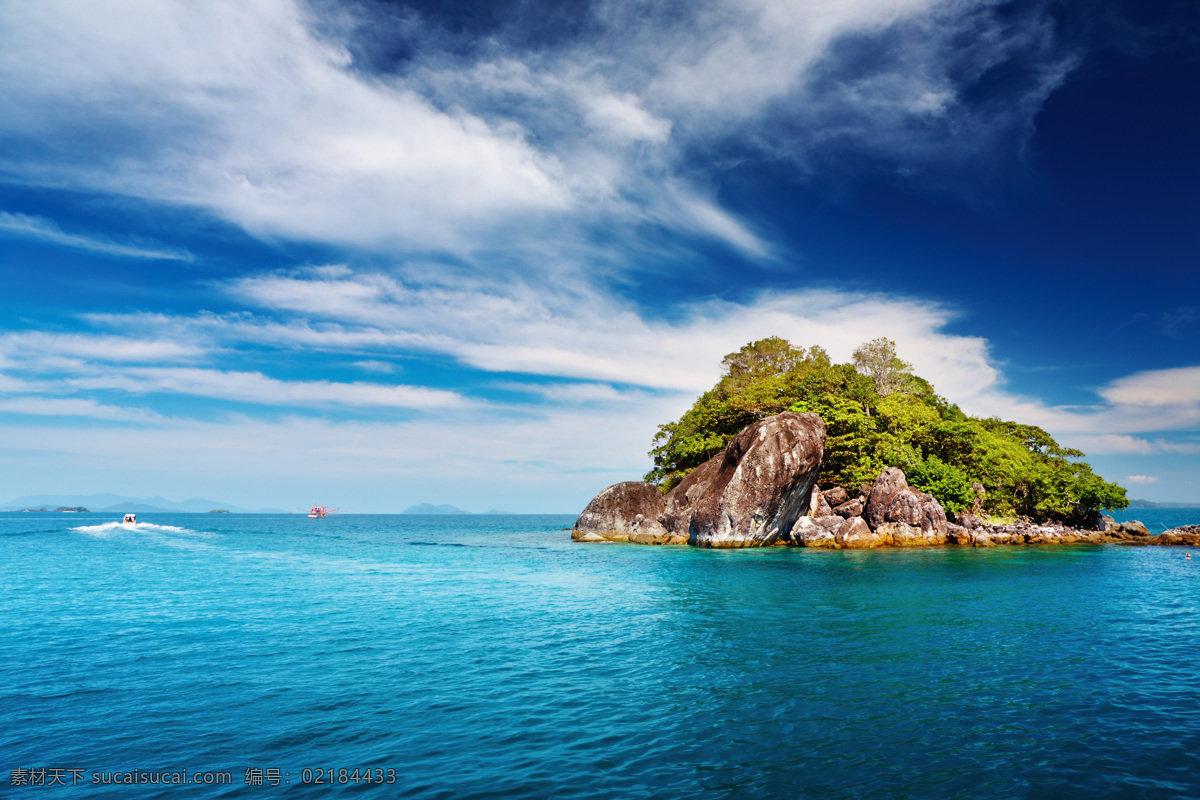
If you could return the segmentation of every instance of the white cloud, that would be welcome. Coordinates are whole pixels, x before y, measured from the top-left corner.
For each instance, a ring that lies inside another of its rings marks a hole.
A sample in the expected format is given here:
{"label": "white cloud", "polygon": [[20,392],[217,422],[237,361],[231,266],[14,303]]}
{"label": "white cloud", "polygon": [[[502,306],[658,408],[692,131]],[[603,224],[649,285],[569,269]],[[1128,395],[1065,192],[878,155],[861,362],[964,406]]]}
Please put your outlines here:
{"label": "white cloud", "polygon": [[1161,480],[1156,476],[1136,475],[1128,475],[1130,476],[1125,476],[1124,481],[1133,484],[1144,485],[1157,483]]}
{"label": "white cloud", "polygon": [[77,389],[121,391],[136,394],[159,393],[182,394],[276,406],[318,406],[331,404],[354,407],[431,408],[444,409],[462,407],[467,402],[456,392],[413,386],[376,384],[359,382],[343,383],[328,381],[288,381],[271,378],[260,373],[191,368],[158,368],[136,367],[90,376],[71,378],[65,384]]}
{"label": "white cloud", "polygon": [[[850,143],[897,158],[924,162],[962,153],[992,154],[996,137],[1027,128],[1042,100],[1070,66],[1054,50],[1041,18],[1031,14],[1004,19],[989,2],[972,4],[919,0],[820,1],[710,0],[667,8],[641,2],[599,3],[581,36],[532,50],[497,37],[475,55],[456,55],[423,45],[402,74],[372,75],[343,45],[371,36],[376,23],[365,17],[356,32],[330,16],[330,7],[278,0],[253,3],[132,0],[47,1],[0,5],[0,137],[10,145],[0,167],[27,183],[121,194],[207,210],[259,236],[381,247],[444,248],[464,255],[479,247],[549,247],[557,263],[593,223],[651,223],[724,239],[755,258],[773,254],[771,245],[707,196],[706,148],[733,134],[749,149],[804,164],[813,148]],[[1017,57],[1033,76],[1006,102],[978,110],[961,101],[961,87]],[[868,42],[873,58],[838,49],[846,41]],[[436,42],[436,32],[413,22],[414,43]]]}
{"label": "white cloud", "polygon": [[152,248],[122,244],[108,240],[67,233],[52,221],[29,215],[0,212],[0,232],[47,241],[63,246],[123,257],[158,260],[170,260],[193,261],[193,256],[185,250],[158,247]]}
{"label": "white cloud", "polygon": [[41,370],[51,369],[63,361],[74,363],[76,359],[93,359],[118,363],[150,363],[163,361],[189,360],[204,353],[207,349],[194,343],[183,341],[72,333],[54,333],[34,331],[20,331],[0,335],[0,357],[22,361],[26,366]]}
{"label": "white cloud", "polygon": [[[391,276],[331,268],[232,281],[225,288],[257,310],[226,315],[101,314],[87,319],[115,333],[66,335],[29,332],[0,336],[0,411],[38,416],[70,414],[95,419],[99,427],[61,432],[54,446],[85,460],[112,444],[104,420],[134,423],[169,434],[189,463],[200,464],[222,446],[235,454],[252,445],[263,449],[249,461],[282,476],[325,458],[351,476],[374,466],[383,475],[406,479],[418,461],[424,474],[481,482],[525,481],[571,493],[607,481],[635,478],[650,465],[645,453],[657,425],[678,417],[718,377],[721,357],[754,339],[778,334],[800,345],[822,344],[836,361],[845,361],[860,342],[885,335],[896,340],[902,355],[944,395],[968,412],[1042,425],[1065,444],[1092,454],[1200,453],[1200,444],[1144,435],[1155,431],[1190,430],[1186,394],[1173,406],[1118,403],[1136,395],[1102,390],[1091,407],[1057,407],[1009,392],[982,339],[946,334],[954,310],[923,300],[829,291],[776,291],[740,303],[716,300],[693,304],[662,320],[587,287],[538,292],[520,284],[486,288],[473,283],[422,285]],[[273,350],[324,351],[345,363],[389,364],[398,358],[436,355],[483,374],[514,373],[538,378],[469,381],[493,398],[485,403],[460,393],[415,385],[282,379],[254,371],[210,368],[245,351]],[[222,423],[159,417],[119,402],[120,395],[136,396],[139,406],[153,405],[161,393],[242,402],[296,414],[287,421],[263,421],[257,409]],[[418,418],[388,423],[323,421],[333,410],[411,408]],[[158,463],[148,435],[128,439],[146,463]],[[292,441],[308,434],[315,438],[293,462]],[[1140,386],[1143,376],[1133,375],[1112,385]],[[589,469],[602,472],[589,483],[576,477]],[[1158,376],[1147,372],[1143,385],[1158,386]]]}
{"label": "white cloud", "polygon": [[[518,127],[494,128],[465,110],[443,111],[399,83],[366,79],[351,69],[347,52],[314,36],[308,12],[285,0],[245,4],[219,0],[205,3],[130,1],[79,3],[49,1],[35,4],[3,4],[0,14],[0,132],[25,143],[20,155],[0,159],[5,169],[24,178],[207,208],[259,235],[358,243],[409,241],[455,247],[462,239],[459,229],[567,207],[571,198],[557,177],[555,160],[528,147]],[[88,162],[78,162],[72,153],[87,151]]]}
{"label": "white cloud", "polygon": [[100,404],[93,399],[26,396],[14,398],[0,398],[0,413],[8,413],[24,415],[80,417],[93,419],[145,423],[160,421],[164,418],[153,410]]}
{"label": "white cloud", "polygon": [[586,114],[589,124],[602,132],[622,140],[635,141],[644,140],[657,143],[664,142],[669,136],[671,125],[670,121],[655,117],[642,107],[639,98],[631,94],[616,95],[604,94],[585,98]]}
{"label": "white cloud", "polygon": [[[853,347],[875,336],[890,335],[924,374],[933,375],[943,391],[961,395],[996,385],[1000,374],[987,361],[986,343],[979,339],[945,335],[939,331],[955,316],[951,310],[925,301],[829,291],[768,292],[746,304],[712,300],[692,305],[673,322],[656,321],[602,293],[579,286],[557,292],[510,285],[491,289],[409,286],[390,276],[350,275],[328,278],[282,274],[237,280],[230,285],[231,293],[272,313],[291,312],[319,318],[320,324],[293,320],[282,335],[272,324],[257,326],[240,317],[229,321],[233,336],[276,341],[287,336],[313,346],[371,346],[441,353],[480,370],[556,376],[692,392],[705,390],[716,380],[721,356],[754,339],[779,334],[799,344],[823,344],[837,359],[848,360]],[[204,323],[217,337],[222,323],[210,317]]]}
{"label": "white cloud", "polygon": [[0,424],[0,436],[5,442],[0,461],[7,474],[20,474],[23,482],[12,493],[78,472],[83,486],[113,486],[120,477],[142,486],[157,487],[185,476],[195,492],[217,494],[226,501],[254,500],[250,505],[302,506],[318,496],[357,511],[393,511],[441,495],[472,508],[503,507],[519,511],[576,511],[604,485],[638,477],[647,467],[646,449],[655,424],[670,412],[670,402],[648,396],[634,408],[545,409],[517,415],[477,407],[434,418],[395,422],[337,422],[300,416],[271,422],[244,418],[218,422],[179,420],[153,428],[99,427],[72,430],[50,426]]}
{"label": "white cloud", "polygon": [[[1200,454],[1200,443],[1192,441],[1172,441],[1162,438],[1150,439],[1128,434],[1068,434],[1063,437],[1065,443],[1091,454],[1126,455],[1150,455],[1171,454],[1194,455]],[[1132,428],[1138,427],[1136,423],[1131,424],[1127,422],[1123,427]]]}
{"label": "white cloud", "polygon": [[1144,406],[1156,409],[1181,406],[1200,406],[1200,366],[1146,371],[1119,379],[1100,390],[1101,396],[1112,403],[1131,406]]}
{"label": "white cloud", "polygon": [[351,362],[362,369],[370,372],[385,373],[392,373],[396,372],[398,368],[394,363],[372,359],[368,359]]}
{"label": "white cloud", "polygon": [[[56,375],[54,386],[74,392],[176,393],[286,407],[389,407],[423,409],[460,408],[472,402],[462,394],[417,386],[282,380],[256,372],[208,368],[198,363],[251,346],[344,354],[359,367],[383,372],[397,358],[417,354],[452,358],[465,367],[487,373],[509,373],[574,380],[500,385],[534,395],[546,404],[623,404],[631,391],[653,390],[676,398],[674,416],[717,379],[721,357],[749,341],[778,334],[800,345],[822,344],[837,361],[846,361],[858,343],[883,335],[895,340],[905,358],[945,396],[971,414],[1001,417],[1044,427],[1066,444],[1094,454],[1189,453],[1197,446],[1145,434],[1200,428],[1200,401],[1179,377],[1194,375],[1189,369],[1135,373],[1100,389],[1095,404],[1078,407],[1056,406],[1008,391],[983,339],[946,334],[954,310],[925,300],[833,291],[774,291],[740,302],[710,300],[675,309],[670,320],[657,319],[598,290],[579,285],[556,290],[516,284],[485,286],[473,281],[422,285],[384,274],[361,274],[339,267],[238,279],[225,286],[233,296],[257,308],[255,313],[182,317],[147,314],[89,316],[94,323],[129,335],[16,333],[0,336],[0,353],[14,392],[53,390],[35,375]],[[138,362],[176,362],[173,366],[137,366]]]}
{"label": "white cloud", "polygon": [[[231,283],[230,291],[269,312],[319,316],[322,328],[298,318],[286,324],[291,336],[316,347],[323,338],[332,347],[350,345],[443,354],[479,370],[563,377],[595,382],[626,384],[691,394],[706,390],[716,380],[720,357],[755,339],[778,334],[800,345],[822,344],[836,360],[847,361],[855,345],[878,336],[892,337],[919,373],[932,381],[939,392],[975,415],[1009,418],[1043,427],[1086,452],[1185,452],[1190,445],[1136,437],[1138,433],[1193,429],[1200,425],[1200,395],[1193,394],[1178,377],[1191,371],[1138,373],[1099,390],[1096,404],[1086,407],[1053,406],[1008,392],[983,339],[946,334],[943,329],[955,316],[952,309],[924,300],[832,291],[775,291],[742,303],[712,300],[677,310],[671,321],[656,320],[601,293],[576,286],[570,291],[537,293],[520,288],[494,289],[411,286],[388,276],[343,274],[331,279],[278,274]],[[281,338],[270,325],[260,328],[238,321],[237,336]],[[1155,405],[1132,402],[1150,397]]]}

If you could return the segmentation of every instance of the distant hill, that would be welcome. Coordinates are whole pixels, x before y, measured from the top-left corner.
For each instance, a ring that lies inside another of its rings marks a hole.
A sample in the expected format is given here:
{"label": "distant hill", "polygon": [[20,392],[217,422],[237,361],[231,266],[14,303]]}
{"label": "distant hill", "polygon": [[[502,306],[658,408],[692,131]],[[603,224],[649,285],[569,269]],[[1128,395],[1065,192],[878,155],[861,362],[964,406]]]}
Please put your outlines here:
{"label": "distant hill", "polygon": [[433,514],[444,515],[464,515],[472,513],[454,506],[446,504],[440,505],[435,505],[428,503],[421,503],[421,504],[410,506],[401,513],[406,514],[420,514],[429,515]]}
{"label": "distant hill", "polygon": [[514,515],[515,512],[493,509],[483,512],[470,512],[449,504],[435,505],[428,503],[423,503],[411,506],[400,513],[407,514],[414,514],[467,515]]}
{"label": "distant hill", "polygon": [[0,510],[15,510],[44,507],[85,507],[89,510],[103,512],[130,512],[134,513],[163,512],[205,513],[214,508],[221,508],[240,513],[286,513],[279,509],[268,508],[253,510],[205,499],[195,498],[180,502],[171,501],[161,497],[140,498],[108,494],[88,495],[44,495],[19,497],[1,504]]}
{"label": "distant hill", "polygon": [[1129,508],[1200,508],[1200,502],[1185,503],[1173,502],[1156,502],[1140,499],[1130,500]]}

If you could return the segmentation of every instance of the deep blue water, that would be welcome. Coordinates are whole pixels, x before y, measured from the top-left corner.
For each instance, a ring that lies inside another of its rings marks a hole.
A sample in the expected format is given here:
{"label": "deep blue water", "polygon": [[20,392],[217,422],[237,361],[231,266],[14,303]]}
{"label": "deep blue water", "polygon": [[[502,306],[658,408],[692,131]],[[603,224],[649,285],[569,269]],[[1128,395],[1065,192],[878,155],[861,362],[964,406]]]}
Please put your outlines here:
{"label": "deep blue water", "polygon": [[[502,517],[139,515],[139,528],[99,527],[115,514],[0,514],[0,794],[13,797],[322,797],[369,792],[388,797],[485,797],[1178,798],[1200,796],[1200,554],[1186,562],[1183,548],[1092,546],[820,552],[790,549],[752,551],[572,544],[563,530],[572,517]],[[90,786],[93,771],[230,771],[228,786]],[[394,785],[303,785],[303,769],[395,769]],[[83,769],[83,785],[61,788],[9,787],[13,768]],[[286,773],[289,785],[246,787],[247,768]]]}
{"label": "deep blue water", "polygon": [[1118,522],[1133,520],[1141,520],[1153,534],[1184,525],[1193,525],[1200,524],[1200,508],[1129,508],[1112,514]]}

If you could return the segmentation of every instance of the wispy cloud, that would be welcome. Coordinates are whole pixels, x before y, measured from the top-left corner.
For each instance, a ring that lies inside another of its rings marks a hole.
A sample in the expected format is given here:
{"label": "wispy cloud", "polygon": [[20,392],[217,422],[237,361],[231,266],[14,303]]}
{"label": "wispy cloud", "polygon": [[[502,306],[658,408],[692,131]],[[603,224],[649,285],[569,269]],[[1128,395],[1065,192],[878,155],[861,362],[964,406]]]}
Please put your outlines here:
{"label": "wispy cloud", "polygon": [[456,392],[413,386],[352,382],[279,380],[258,373],[189,368],[155,368],[137,367],[99,375],[71,378],[66,384],[77,389],[99,389],[137,394],[159,393],[180,394],[253,403],[277,407],[335,405],[357,407],[423,408],[452,409],[466,405],[464,398]]}
{"label": "wispy cloud", "polygon": [[[258,235],[376,247],[447,248],[463,255],[488,246],[540,248],[552,240],[559,262],[591,226],[654,224],[722,240],[755,259],[774,253],[762,235],[712,199],[707,182],[724,162],[709,155],[733,135],[747,154],[812,167],[814,151],[851,146],[911,166],[948,158],[989,157],[1000,140],[1028,135],[1033,114],[1071,66],[1040,12],[1000,13],[995,3],[945,3],[934,0],[855,0],[841,3],[713,0],[667,7],[641,2],[595,4],[579,12],[587,16],[586,34],[533,45],[500,29],[484,46],[457,53],[424,46],[440,39],[436,23],[410,15],[396,35],[410,38],[416,54],[399,72],[378,73],[352,56],[384,21],[363,5],[357,23],[347,25],[345,11],[281,0],[250,5],[224,0],[203,3],[100,0],[85,6],[51,0],[0,8],[0,136],[20,146],[0,166],[27,182],[111,192],[205,209]],[[1014,64],[1004,99],[984,105],[970,101],[970,89],[985,75]]]}
{"label": "wispy cloud", "polygon": [[1128,475],[1130,476],[1125,476],[1124,481],[1132,484],[1143,485],[1158,483],[1160,480],[1157,476],[1137,475]]}
{"label": "wispy cloud", "polygon": [[[57,450],[83,460],[113,444],[115,434],[102,423],[120,422],[120,437],[143,465],[163,463],[152,447],[169,431],[173,452],[201,464],[252,448],[246,462],[280,477],[322,464],[353,477],[374,470],[373,481],[451,478],[510,486],[540,486],[575,505],[594,493],[597,478],[575,480],[582,471],[599,470],[613,479],[633,478],[649,466],[646,450],[657,425],[675,418],[718,377],[721,356],[754,339],[780,334],[800,345],[822,344],[840,361],[864,340],[886,334],[942,394],[972,414],[994,414],[1045,427],[1065,442],[1093,454],[1186,454],[1200,452],[1200,445],[1177,435],[1200,427],[1200,403],[1186,393],[1163,395],[1156,372],[1129,376],[1102,389],[1091,407],[1060,407],[1009,392],[984,340],[946,333],[955,311],[927,301],[841,292],[773,292],[741,302],[711,301],[691,305],[671,320],[657,319],[607,295],[527,293],[522,287],[421,286],[387,275],[325,269],[232,281],[226,289],[255,310],[223,315],[104,314],[88,317],[99,330],[92,334],[15,333],[0,338],[0,411],[34,417],[69,415],[94,419],[96,426],[48,435]],[[449,391],[419,385],[289,379],[256,371],[215,367],[243,353],[292,353],[298,348],[345,364],[437,355],[472,373],[489,401],[475,399],[471,390]],[[242,403],[235,418],[193,401],[187,417],[153,418],[158,402],[173,396]],[[337,422],[335,411],[406,409],[399,422],[369,422],[356,413]],[[7,441],[24,442],[36,426],[6,428]],[[141,420],[146,436],[127,431]],[[492,378],[500,372],[528,376]]]}
{"label": "wispy cloud", "polygon": [[88,333],[58,333],[39,331],[17,331],[0,334],[0,358],[19,360],[42,371],[65,359],[93,359],[111,363],[151,363],[192,360],[208,352],[209,348],[195,342],[181,339],[146,338],[143,332],[136,332],[132,335],[111,335]]}
{"label": "wispy cloud", "polygon": [[39,217],[0,211],[0,232],[6,235],[33,238],[68,247],[119,257],[156,260],[176,260],[190,262],[194,260],[193,256],[185,250],[157,247],[149,247],[124,244],[104,239],[63,232],[55,222]]}
{"label": "wispy cloud", "polygon": [[163,416],[149,409],[102,404],[92,399],[33,396],[6,398],[0,396],[0,413],[39,416],[81,417],[91,419],[143,423],[156,423],[164,420]]}

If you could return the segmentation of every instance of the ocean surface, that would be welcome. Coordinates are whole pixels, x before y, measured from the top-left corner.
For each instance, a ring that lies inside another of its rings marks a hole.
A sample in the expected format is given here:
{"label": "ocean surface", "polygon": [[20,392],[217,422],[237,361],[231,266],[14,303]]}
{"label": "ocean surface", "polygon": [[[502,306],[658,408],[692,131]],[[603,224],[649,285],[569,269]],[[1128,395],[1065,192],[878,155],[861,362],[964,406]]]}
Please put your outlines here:
{"label": "ocean surface", "polygon": [[[1200,795],[1200,552],[1187,562],[1184,548],[1093,546],[819,552],[794,549],[731,551],[570,543],[571,516],[353,516],[143,514],[131,529],[109,514],[11,513],[0,515],[0,790],[4,797],[303,797],[360,796],[442,798],[1194,798]],[[1173,508],[1127,512],[1153,528]],[[150,773],[184,775],[189,785],[148,784]],[[13,786],[37,776],[64,786]]]}

